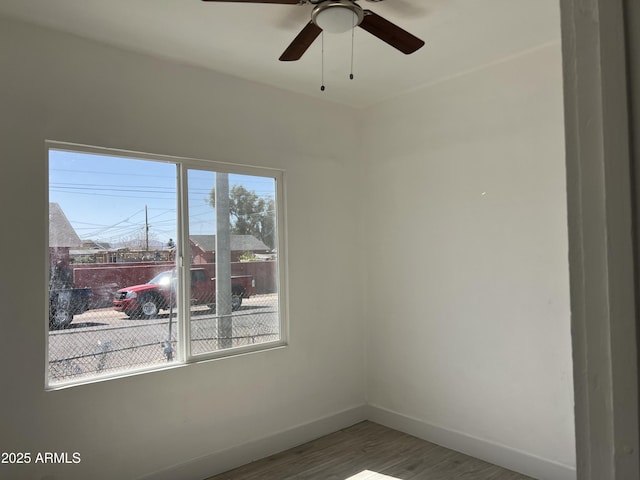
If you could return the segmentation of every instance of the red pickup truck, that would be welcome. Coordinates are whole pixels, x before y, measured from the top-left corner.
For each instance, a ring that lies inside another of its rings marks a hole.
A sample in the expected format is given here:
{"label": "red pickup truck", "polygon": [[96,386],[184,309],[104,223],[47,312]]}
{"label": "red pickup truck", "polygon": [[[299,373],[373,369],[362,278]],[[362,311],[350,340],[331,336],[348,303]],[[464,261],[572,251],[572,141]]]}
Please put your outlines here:
{"label": "red pickup truck", "polygon": [[[171,305],[175,306],[175,271],[165,271],[157,275],[145,284],[126,287],[118,290],[115,294],[113,302],[113,307],[116,311],[123,312],[131,318],[155,318],[161,310],[168,309]],[[215,278],[211,277],[208,271],[203,268],[192,268],[191,273],[191,305],[208,305],[213,311],[215,308]],[[251,275],[244,276],[232,276],[232,293],[231,304],[234,311],[240,308],[243,298],[249,298],[254,293],[255,281]]]}

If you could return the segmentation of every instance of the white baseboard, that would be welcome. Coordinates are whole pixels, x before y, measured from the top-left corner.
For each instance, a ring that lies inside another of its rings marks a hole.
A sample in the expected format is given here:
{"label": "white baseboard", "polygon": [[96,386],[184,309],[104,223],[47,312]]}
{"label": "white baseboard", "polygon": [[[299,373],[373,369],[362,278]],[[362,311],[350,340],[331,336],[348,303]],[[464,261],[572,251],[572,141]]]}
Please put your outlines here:
{"label": "white baseboard", "polygon": [[368,420],[514,471],[542,480],[576,480],[576,471],[573,467],[548,460],[502,445],[478,438],[459,432],[428,424],[420,420],[372,405],[361,405],[303,424],[276,433],[247,443],[203,456],[142,477],[137,480],[200,480],[232,469],[300,445],[363,421]]}
{"label": "white baseboard", "polygon": [[366,415],[367,409],[366,405],[361,405],[300,425],[279,432],[275,434],[191,460],[139,478],[138,480],[200,480],[232,469],[300,445],[326,435],[348,427],[367,419]]}
{"label": "white baseboard", "polygon": [[459,432],[432,425],[416,419],[379,407],[368,405],[366,415],[368,420],[431,442],[491,463],[532,477],[541,480],[576,480],[576,468],[545,459],[502,445],[478,438]]}

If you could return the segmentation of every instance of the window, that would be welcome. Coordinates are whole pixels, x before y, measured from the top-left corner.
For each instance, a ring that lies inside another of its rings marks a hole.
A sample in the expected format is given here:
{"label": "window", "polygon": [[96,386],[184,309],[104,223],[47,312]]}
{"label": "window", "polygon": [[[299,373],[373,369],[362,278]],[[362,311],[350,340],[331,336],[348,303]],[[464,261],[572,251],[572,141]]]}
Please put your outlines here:
{"label": "window", "polygon": [[52,387],[260,349],[284,345],[282,278],[282,171],[100,149],[50,142],[49,153],[48,344],[48,385]]}

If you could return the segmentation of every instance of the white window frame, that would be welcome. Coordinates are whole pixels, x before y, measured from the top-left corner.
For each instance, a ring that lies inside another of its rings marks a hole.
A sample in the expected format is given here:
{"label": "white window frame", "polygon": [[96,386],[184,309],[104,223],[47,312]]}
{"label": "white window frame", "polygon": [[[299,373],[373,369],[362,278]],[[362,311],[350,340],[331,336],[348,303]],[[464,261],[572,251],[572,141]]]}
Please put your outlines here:
{"label": "white window frame", "polygon": [[[190,280],[190,273],[184,255],[185,246],[189,244],[188,189],[187,173],[189,169],[205,170],[214,172],[272,178],[275,182],[275,192],[277,243],[277,279],[279,334],[278,340],[243,346],[228,348],[195,355],[191,355],[190,313],[183,314],[177,323],[175,361],[171,363],[129,368],[118,371],[93,376],[50,383],[48,374],[49,352],[49,322],[48,317],[49,301],[45,302],[47,306],[44,318],[45,322],[45,390],[54,390],[167,369],[183,367],[212,360],[286,347],[289,340],[287,292],[287,266],[285,176],[285,170],[217,161],[92,146],[51,140],[47,140],[44,145],[48,164],[50,150],[55,150],[160,162],[176,165],[177,204],[176,209],[178,237],[176,256],[176,268],[178,272],[178,289],[182,312],[190,312],[188,289]],[[47,223],[46,237],[47,252],[45,256],[46,273],[49,267],[48,250],[48,221]],[[45,276],[45,291],[48,299],[48,272]],[[49,200],[49,182],[47,182],[47,207]]]}

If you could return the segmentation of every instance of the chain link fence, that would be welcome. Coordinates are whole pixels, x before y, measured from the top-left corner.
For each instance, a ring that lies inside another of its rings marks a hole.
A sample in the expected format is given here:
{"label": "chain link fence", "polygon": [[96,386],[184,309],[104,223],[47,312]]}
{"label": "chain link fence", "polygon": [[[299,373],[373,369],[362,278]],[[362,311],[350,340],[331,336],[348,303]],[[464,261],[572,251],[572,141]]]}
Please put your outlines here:
{"label": "chain link fence", "polygon": [[[131,316],[108,307],[91,309],[74,317],[72,322],[66,327],[49,330],[49,384],[77,379],[86,379],[106,374],[144,367],[157,366],[175,361],[178,349],[183,347],[177,343],[179,328],[178,322],[184,321],[182,315],[171,308],[154,313],[150,318]],[[223,317],[216,314],[215,310],[206,305],[193,306],[190,311],[191,355],[205,354],[225,349],[280,340],[280,323],[278,311],[278,294],[272,293],[256,295],[246,299],[228,316]]]}

